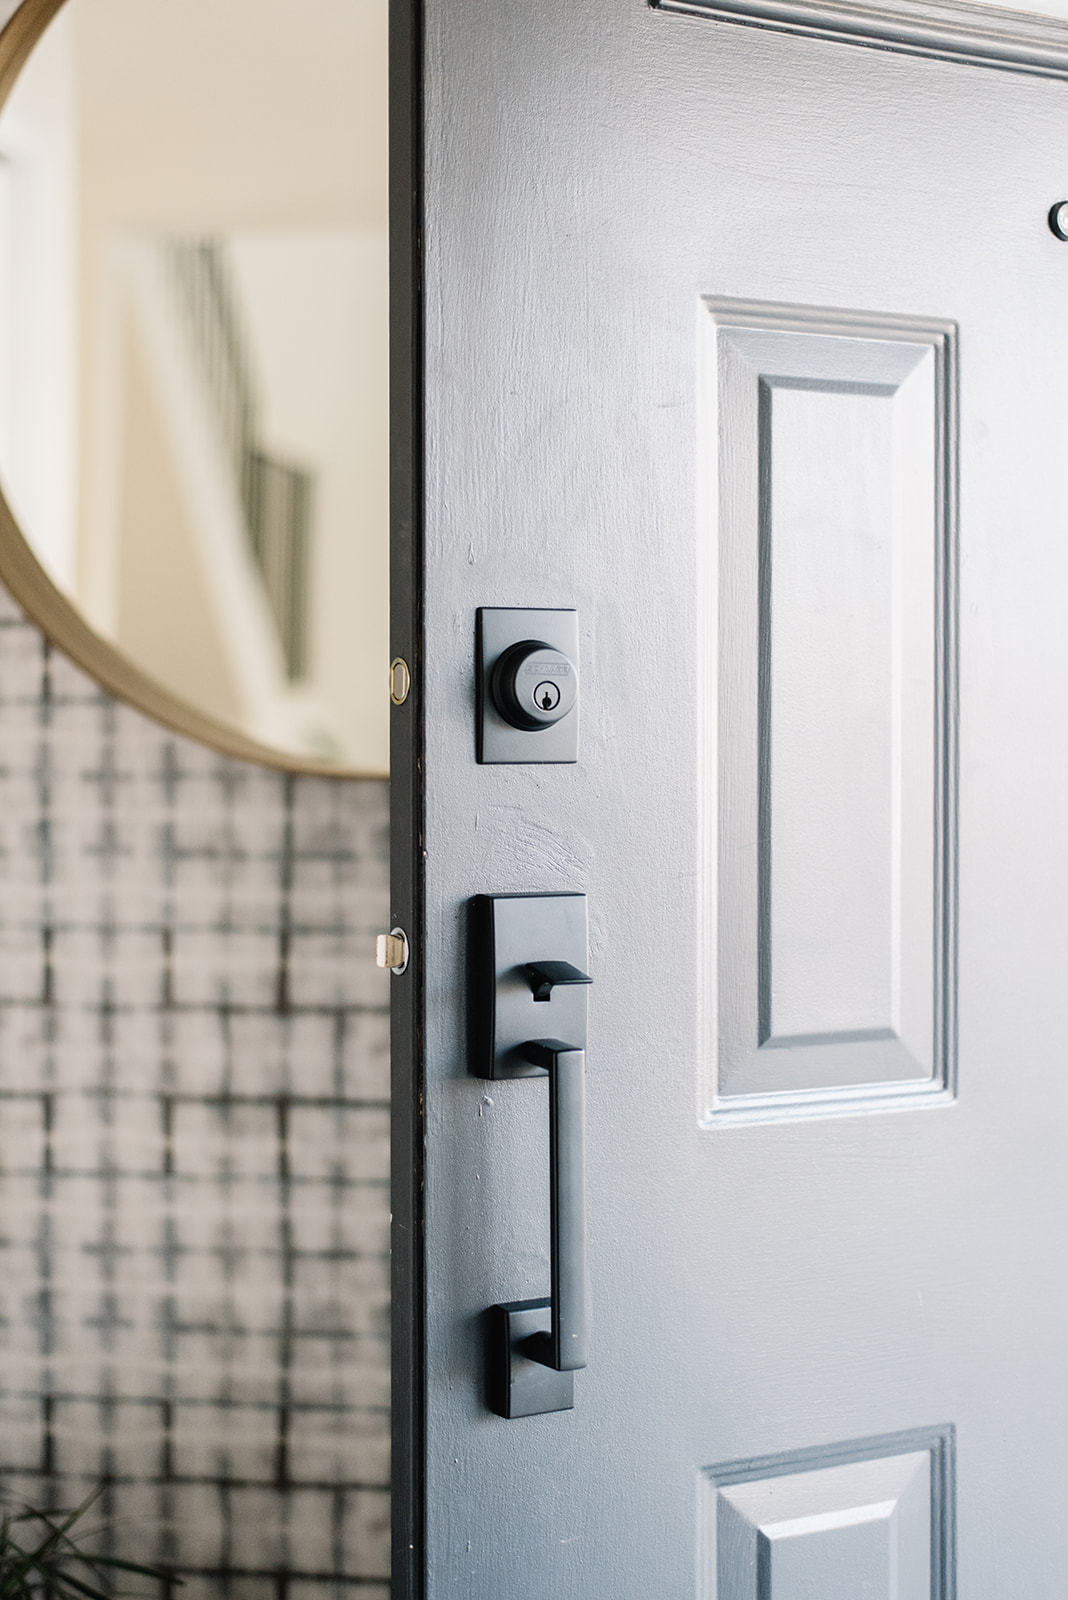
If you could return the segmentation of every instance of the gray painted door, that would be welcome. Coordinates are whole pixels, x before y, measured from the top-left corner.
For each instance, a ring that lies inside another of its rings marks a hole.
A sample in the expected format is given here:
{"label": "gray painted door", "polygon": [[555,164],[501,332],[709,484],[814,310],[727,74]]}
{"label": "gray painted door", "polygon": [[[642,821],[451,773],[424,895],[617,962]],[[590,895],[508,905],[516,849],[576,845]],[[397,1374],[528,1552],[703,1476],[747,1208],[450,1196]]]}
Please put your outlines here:
{"label": "gray painted door", "polygon": [[[1068,252],[1046,223],[1068,186],[1068,90],[1062,82],[652,10],[635,0],[428,0],[426,48],[426,1569],[429,1600],[1048,1600],[1063,1595],[1068,1564],[1068,1347],[1065,998],[1068,969]],[[486,1407],[481,1342],[486,1307],[549,1293],[546,1098],[536,1081],[484,1082],[467,1070],[467,905],[472,895],[584,891],[590,924],[586,1153],[591,1336],[573,1410],[506,1420]],[[473,723],[477,607],[575,607],[582,672],[578,763],[479,765]]]}

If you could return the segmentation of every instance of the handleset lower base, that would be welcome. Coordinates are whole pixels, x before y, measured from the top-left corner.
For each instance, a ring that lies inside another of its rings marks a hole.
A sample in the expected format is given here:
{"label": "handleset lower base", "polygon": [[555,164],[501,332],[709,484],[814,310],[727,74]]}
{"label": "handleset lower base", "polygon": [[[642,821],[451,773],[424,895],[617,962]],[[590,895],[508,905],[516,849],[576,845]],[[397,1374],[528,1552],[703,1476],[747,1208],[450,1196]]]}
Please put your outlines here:
{"label": "handleset lower base", "polygon": [[559,1372],[524,1354],[524,1347],[530,1339],[549,1335],[551,1324],[551,1301],[537,1299],[494,1305],[486,1313],[486,1398],[489,1408],[502,1417],[510,1419],[574,1409],[574,1380],[572,1372]]}

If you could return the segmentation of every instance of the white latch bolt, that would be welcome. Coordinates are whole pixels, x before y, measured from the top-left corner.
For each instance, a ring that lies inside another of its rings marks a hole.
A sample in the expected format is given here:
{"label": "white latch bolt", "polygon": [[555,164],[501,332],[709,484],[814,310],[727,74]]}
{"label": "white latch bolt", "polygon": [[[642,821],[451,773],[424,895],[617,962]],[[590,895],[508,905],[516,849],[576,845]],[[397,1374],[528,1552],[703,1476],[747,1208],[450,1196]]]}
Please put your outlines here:
{"label": "white latch bolt", "polygon": [[393,929],[389,934],[377,935],[376,954],[378,968],[387,969],[398,975],[405,971],[409,961],[409,944],[404,930],[398,927]]}

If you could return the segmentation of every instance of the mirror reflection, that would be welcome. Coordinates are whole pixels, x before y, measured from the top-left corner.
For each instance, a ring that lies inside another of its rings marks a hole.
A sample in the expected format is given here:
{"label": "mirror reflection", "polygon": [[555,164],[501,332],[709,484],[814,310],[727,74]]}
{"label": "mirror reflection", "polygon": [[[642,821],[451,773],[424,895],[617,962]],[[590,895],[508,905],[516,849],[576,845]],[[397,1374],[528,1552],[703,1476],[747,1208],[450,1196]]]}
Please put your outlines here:
{"label": "mirror reflection", "polygon": [[288,757],[379,776],[386,771],[388,627],[386,72],[386,0],[68,0],[42,34],[0,115],[0,484],[21,532],[53,584],[125,661],[176,696],[175,724],[193,732],[189,707],[216,744],[226,728]]}

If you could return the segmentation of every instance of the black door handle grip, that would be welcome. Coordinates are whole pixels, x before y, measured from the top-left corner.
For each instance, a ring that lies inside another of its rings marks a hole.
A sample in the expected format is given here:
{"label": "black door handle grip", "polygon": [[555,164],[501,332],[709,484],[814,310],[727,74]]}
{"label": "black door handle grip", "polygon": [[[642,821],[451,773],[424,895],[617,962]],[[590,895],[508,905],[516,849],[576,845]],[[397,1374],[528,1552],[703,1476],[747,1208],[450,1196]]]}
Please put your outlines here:
{"label": "black door handle grip", "polygon": [[528,1041],[522,1048],[527,1061],[546,1069],[549,1077],[551,1307],[550,1332],[534,1334],[524,1345],[524,1355],[559,1372],[578,1371],[587,1365],[587,1293],[585,1183],[585,1051],[555,1039]]}

